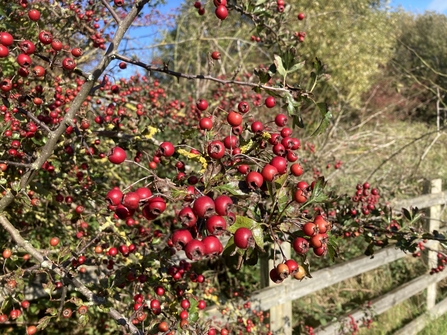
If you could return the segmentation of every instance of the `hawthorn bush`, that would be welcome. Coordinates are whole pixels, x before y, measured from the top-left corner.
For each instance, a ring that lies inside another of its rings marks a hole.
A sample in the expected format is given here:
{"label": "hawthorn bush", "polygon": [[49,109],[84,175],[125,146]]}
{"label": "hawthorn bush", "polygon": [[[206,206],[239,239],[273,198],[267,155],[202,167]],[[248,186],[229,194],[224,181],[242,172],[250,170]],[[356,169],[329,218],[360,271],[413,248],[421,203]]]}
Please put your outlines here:
{"label": "hawthorn bush", "polygon": [[[156,14],[148,0],[82,1],[33,1],[19,0],[0,5],[1,127],[3,138],[0,149],[1,186],[0,216],[3,265],[0,320],[10,332],[26,330],[27,334],[93,333],[172,334],[270,334],[267,313],[251,310],[249,300],[240,304],[238,315],[223,303],[236,296],[246,297],[254,287],[237,279],[236,270],[248,273],[269,250],[281,250],[285,243],[292,244],[294,256],[276,258],[269,277],[277,284],[290,277],[300,280],[310,276],[310,263],[319,257],[338,255],[337,240],[344,237],[360,237],[366,242],[368,255],[391,242],[408,251],[415,252],[422,238],[437,238],[418,229],[419,213],[415,210],[398,213],[381,204],[379,191],[365,180],[348,195],[339,195],[306,160],[316,149],[311,143],[300,141],[300,129],[306,125],[300,110],[315,110],[321,122],[313,130],[315,134],[323,132],[330,122],[331,113],[326,103],[312,93],[319,82],[329,79],[325,66],[320,59],[310,60],[311,70],[307,71],[298,51],[306,34],[287,30],[289,20],[306,21],[306,15],[280,0],[237,3],[220,0],[206,5],[193,4],[199,20],[202,15],[212,16],[217,25],[224,25],[228,16],[249,21],[263,37],[262,47],[272,52],[269,65],[260,64],[254,71],[215,76],[188,72],[188,68],[171,68],[169,62],[147,63],[121,51],[121,41],[133,24],[149,25]],[[196,80],[210,83],[200,97],[169,95],[169,88],[163,85],[165,77],[174,77],[181,83]],[[221,303],[223,314],[234,314],[222,321],[206,318],[205,307],[216,302]],[[132,67],[143,69],[145,73],[119,78],[120,71]],[[206,62],[219,62],[222,55],[215,51],[204,57]],[[295,85],[287,79],[292,75],[300,78],[301,85]]]}

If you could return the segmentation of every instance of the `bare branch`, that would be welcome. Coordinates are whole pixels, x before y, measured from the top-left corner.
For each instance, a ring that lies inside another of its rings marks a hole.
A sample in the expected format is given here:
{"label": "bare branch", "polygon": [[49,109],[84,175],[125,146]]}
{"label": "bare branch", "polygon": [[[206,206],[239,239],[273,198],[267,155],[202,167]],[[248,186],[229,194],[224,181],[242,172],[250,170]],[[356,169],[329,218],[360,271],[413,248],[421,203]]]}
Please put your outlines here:
{"label": "bare branch", "polygon": [[32,168],[30,167],[33,165],[25,163],[15,162],[4,160],[0,160],[0,163],[2,163],[13,166],[28,168]]}
{"label": "bare branch", "polygon": [[109,11],[116,22],[118,24],[122,23],[120,18],[112,6],[111,7],[107,0],[102,0],[102,2],[104,5]]}
{"label": "bare branch", "polygon": [[142,62],[134,60],[125,56],[118,54],[114,54],[113,57],[134,65],[141,67],[148,71],[158,72],[163,73],[179,78],[204,80],[208,80],[222,84],[232,84],[244,86],[255,87],[261,88],[267,90],[278,92],[290,92],[290,89],[286,87],[274,87],[265,85],[242,81],[234,80],[226,80],[217,78],[209,75],[195,74],[187,74],[170,70],[169,70],[167,66],[160,67],[146,64]]}
{"label": "bare branch", "polygon": [[50,128],[44,123],[39,120],[34,114],[20,107],[18,107],[18,111],[30,119],[40,127],[45,130],[48,134],[52,134],[52,132]]}

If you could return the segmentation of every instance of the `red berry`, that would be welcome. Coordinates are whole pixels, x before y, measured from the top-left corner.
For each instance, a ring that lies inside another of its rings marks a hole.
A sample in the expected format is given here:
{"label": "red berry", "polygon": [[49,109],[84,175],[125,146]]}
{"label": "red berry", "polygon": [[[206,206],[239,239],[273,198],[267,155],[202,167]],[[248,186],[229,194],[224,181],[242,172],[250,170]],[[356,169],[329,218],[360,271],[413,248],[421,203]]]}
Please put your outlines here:
{"label": "red berry", "polygon": [[253,246],[253,235],[251,230],[247,228],[241,227],[243,228],[238,228],[234,234],[234,242],[237,247],[242,249],[246,249],[251,246]]}
{"label": "red berry", "polygon": [[199,128],[203,130],[211,130],[213,126],[213,122],[211,118],[205,117],[201,119],[199,123]]}
{"label": "red berry", "polygon": [[56,237],[54,237],[50,239],[50,245],[54,247],[58,245],[60,241],[60,239]]}
{"label": "red berry", "polygon": [[175,149],[172,143],[170,142],[165,142],[161,143],[158,150],[162,156],[169,157],[173,155],[175,151]]}
{"label": "red berry", "polygon": [[298,20],[304,20],[305,16],[304,13],[299,13],[297,16]]}
{"label": "red berry", "polygon": [[306,254],[309,249],[309,243],[305,238],[301,237],[297,237],[294,241],[293,243],[293,247],[295,251],[296,252],[301,255],[302,255]]}
{"label": "red berry", "polygon": [[295,176],[301,176],[303,174],[303,170],[302,166],[298,163],[294,163],[296,164],[292,164],[290,168],[291,173]]}
{"label": "red berry", "polygon": [[5,46],[0,44],[0,58],[4,58],[8,56],[9,54],[9,49]]}
{"label": "red berry", "polygon": [[242,124],[242,115],[234,111],[230,111],[228,115],[227,116],[227,121],[230,125],[234,127],[238,126]]}
{"label": "red berry", "polygon": [[225,154],[225,146],[223,142],[219,141],[213,141],[208,144],[207,151],[209,156],[214,159],[221,159]]}
{"label": "red berry", "polygon": [[109,152],[108,157],[109,161],[114,164],[120,164],[125,161],[127,156],[125,150],[118,146],[116,146]]}
{"label": "red berry", "polygon": [[220,20],[224,20],[226,19],[228,15],[228,11],[226,6],[220,5],[216,7],[215,12],[216,17],[220,19]]}
{"label": "red berry", "polygon": [[205,246],[203,242],[195,239],[193,239],[185,246],[184,250],[187,257],[191,260],[196,261],[202,259],[206,253],[205,252]]}
{"label": "red berry", "polygon": [[199,300],[197,307],[202,310],[206,308],[206,302],[203,300]]}
{"label": "red berry", "polygon": [[207,196],[201,196],[195,200],[193,206],[193,210],[198,217],[203,218],[207,218],[214,214],[215,209],[215,205],[214,200]]}
{"label": "red berry", "polygon": [[13,38],[11,34],[7,32],[1,32],[0,35],[0,44],[1,44],[7,47],[13,44]]}
{"label": "red berry", "polygon": [[265,104],[267,108],[273,108],[276,104],[275,98],[271,96],[270,96],[265,99]]}
{"label": "red berry", "polygon": [[32,62],[31,58],[27,55],[25,54],[19,54],[17,57],[17,63],[21,66],[26,68],[30,66]]}
{"label": "red berry", "polygon": [[201,111],[205,111],[208,107],[208,103],[205,99],[201,99],[199,100],[198,100],[196,104],[197,108]]}
{"label": "red berry", "polygon": [[68,57],[67,57],[63,59],[62,64],[63,68],[70,71],[76,68],[76,62],[72,59]]}
{"label": "red berry", "polygon": [[80,57],[83,53],[82,49],[78,47],[75,47],[77,48],[73,48],[71,51],[71,54],[75,57]]}
{"label": "red berry", "polygon": [[279,127],[283,127],[287,124],[288,120],[287,116],[284,114],[278,114],[275,118],[275,124]]}
{"label": "red berry", "polygon": [[40,18],[40,13],[39,11],[35,9],[30,9],[32,10],[28,11],[28,16],[30,19],[30,20],[34,21],[38,21]]}
{"label": "red berry", "polygon": [[47,45],[52,43],[53,39],[53,38],[52,34],[46,31],[41,31],[39,34],[39,40],[42,44]]}
{"label": "red berry", "polygon": [[35,45],[33,42],[26,40],[19,42],[19,47],[21,51],[25,54],[29,55],[34,53],[35,51]]}
{"label": "red berry", "polygon": [[244,101],[243,101],[238,104],[238,110],[239,112],[244,114],[248,112],[249,112],[250,108],[250,107],[248,103]]}
{"label": "red berry", "polygon": [[252,172],[249,172],[246,178],[246,182],[250,188],[255,189],[257,189],[261,187],[263,183],[264,180],[262,174],[258,172],[254,171],[250,171]]}

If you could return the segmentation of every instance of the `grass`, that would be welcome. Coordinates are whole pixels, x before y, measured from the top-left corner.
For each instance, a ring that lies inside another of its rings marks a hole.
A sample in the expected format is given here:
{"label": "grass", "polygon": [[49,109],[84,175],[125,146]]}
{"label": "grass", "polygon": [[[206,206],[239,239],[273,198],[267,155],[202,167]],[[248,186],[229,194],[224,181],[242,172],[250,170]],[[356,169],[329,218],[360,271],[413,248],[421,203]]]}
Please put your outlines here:
{"label": "grass", "polygon": [[444,314],[444,315],[428,323],[428,325],[417,335],[434,335],[447,334],[447,314]]}
{"label": "grass", "polygon": [[414,296],[392,308],[374,319],[373,325],[370,329],[362,328],[358,335],[390,335],[423,313],[425,309],[425,294],[420,294],[415,296]]}
{"label": "grass", "polygon": [[[391,122],[379,121],[374,124],[367,124],[360,128],[334,128],[328,132],[328,137],[322,136],[311,139],[316,141],[316,155],[309,160],[310,164],[318,166],[323,175],[329,180],[330,184],[342,192],[352,193],[357,183],[368,180],[372,186],[378,187],[387,200],[396,198],[401,199],[421,194],[424,182],[431,179],[440,178],[447,182],[447,166],[444,161],[447,156],[447,137],[441,131],[439,138],[435,126],[428,126],[422,123],[414,123],[397,121]],[[342,167],[336,171],[333,166],[337,160],[342,161]],[[327,169],[328,163],[332,167]]]}

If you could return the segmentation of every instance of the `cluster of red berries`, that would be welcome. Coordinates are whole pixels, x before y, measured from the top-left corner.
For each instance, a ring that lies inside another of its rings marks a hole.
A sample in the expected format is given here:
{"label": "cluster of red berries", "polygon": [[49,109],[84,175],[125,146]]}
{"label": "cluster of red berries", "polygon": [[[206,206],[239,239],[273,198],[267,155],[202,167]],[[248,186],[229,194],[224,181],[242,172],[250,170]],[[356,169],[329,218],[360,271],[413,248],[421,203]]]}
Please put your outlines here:
{"label": "cluster of red berries", "polygon": [[315,255],[318,256],[322,256],[326,254],[327,250],[328,235],[327,234],[332,228],[331,222],[326,220],[322,215],[316,215],[313,222],[309,222],[305,223],[302,227],[302,232],[308,239],[308,240],[303,237],[298,237],[294,240],[293,247],[296,252],[301,255],[306,254],[310,246],[312,247]]}
{"label": "cluster of red berries", "polygon": [[123,194],[119,188],[115,187],[106,194],[106,199],[109,204],[109,209],[114,211],[117,218],[125,220],[133,216],[136,210],[141,208],[142,214],[149,221],[156,219],[161,214],[166,210],[166,201],[161,197],[153,196],[151,190],[146,187],[140,187],[133,192],[131,191]]}
{"label": "cluster of red berries", "polygon": [[251,41],[256,42],[261,42],[261,38],[258,36],[256,36],[252,35],[251,37]]}
{"label": "cluster of red berries", "polygon": [[277,0],[277,9],[279,13],[280,13],[284,12],[285,8],[285,4],[284,0]]}
{"label": "cluster of red berries", "polygon": [[306,270],[293,259],[289,259],[283,263],[278,264],[277,266],[270,270],[269,274],[270,278],[274,283],[278,284],[282,282],[290,276],[298,280],[302,280],[306,275]]}
{"label": "cluster of red berries", "polygon": [[[16,61],[19,66],[17,72],[20,77],[26,78],[31,74],[36,78],[41,78],[45,76],[45,71],[44,67],[37,65],[32,68],[31,73],[30,71],[33,61],[30,56],[34,54],[36,50],[35,44],[31,41],[27,40],[23,40],[18,43],[18,48],[20,52],[16,57]],[[64,46],[59,40],[55,40],[50,32],[43,30],[38,35],[39,42],[44,46],[51,45],[52,50],[51,51],[55,53],[62,50]],[[9,48],[14,42],[12,35],[7,32],[0,32],[0,57],[7,57],[9,54]],[[76,63],[71,57],[66,57],[62,59],[61,65],[63,69],[70,71],[76,67]],[[4,78],[0,83],[0,89],[4,92],[8,92],[12,90],[13,86],[12,80],[9,78]],[[79,48],[73,48],[71,51],[71,55],[76,58],[82,56],[82,50]],[[34,103],[38,105],[43,103],[38,99],[34,99]]]}
{"label": "cluster of red berries", "polygon": [[[223,21],[224,20],[228,17],[227,0],[214,0],[213,3],[216,8],[215,9],[215,14],[217,18]],[[199,10],[198,11],[199,15],[201,15],[201,16],[205,14],[205,7],[203,7],[201,2],[197,1],[194,3],[194,7]]]}
{"label": "cluster of red berries", "polygon": [[[233,203],[232,199],[226,195],[217,196],[214,200],[211,197],[204,195],[198,197],[188,204],[188,200],[192,200],[189,194],[185,199],[185,206],[178,212],[177,217],[183,228],[173,232],[171,239],[169,243],[175,250],[184,250],[187,257],[192,260],[199,260],[205,257],[211,257],[222,254],[223,247],[218,237],[226,231],[227,222],[233,223],[235,219],[235,215],[231,210]],[[198,222],[200,222],[201,226],[205,226],[208,235],[202,239],[194,239],[191,231],[198,236]],[[189,185],[190,192],[195,192],[193,187]],[[235,239],[239,240],[242,238],[237,238],[235,233]]]}
{"label": "cluster of red berries", "polygon": [[305,331],[307,335],[315,335],[314,330],[314,328],[310,326],[306,325],[305,326]]}
{"label": "cluster of red berries", "polygon": [[[367,181],[363,184],[357,184],[356,189],[355,195],[352,197],[352,201],[359,204],[363,215],[369,215],[371,211],[375,209],[375,205],[379,202],[380,197],[378,189],[374,188],[371,189],[370,185]],[[357,215],[357,210],[352,208],[351,213],[352,217]]]}
{"label": "cluster of red berries", "polygon": [[432,275],[436,273],[442,272],[445,268],[445,264],[447,264],[447,257],[446,255],[442,253],[438,253],[437,256],[438,263],[436,267],[431,268],[430,273]]}
{"label": "cluster of red berries", "polygon": [[294,36],[300,41],[298,42],[304,42],[306,36],[306,32],[302,31],[298,31],[300,32],[295,32]]}
{"label": "cluster of red berries", "polygon": [[201,2],[200,1],[196,1],[195,3],[194,1],[194,6],[197,10],[198,8],[198,14],[202,16],[205,14],[205,7],[203,7]]}

